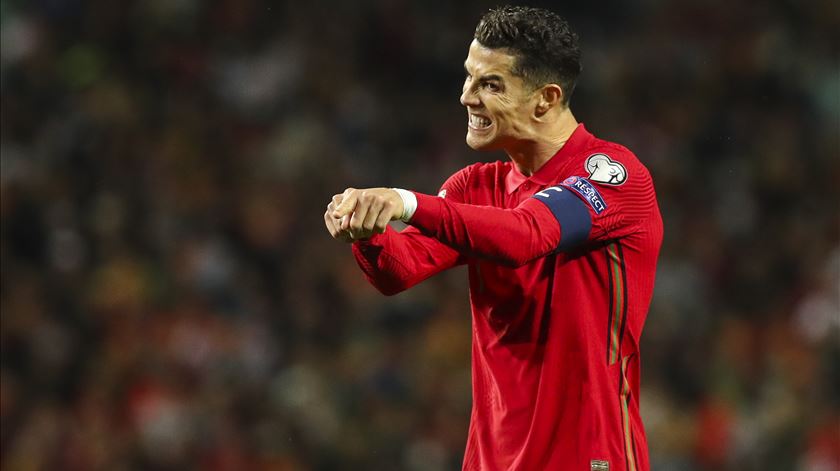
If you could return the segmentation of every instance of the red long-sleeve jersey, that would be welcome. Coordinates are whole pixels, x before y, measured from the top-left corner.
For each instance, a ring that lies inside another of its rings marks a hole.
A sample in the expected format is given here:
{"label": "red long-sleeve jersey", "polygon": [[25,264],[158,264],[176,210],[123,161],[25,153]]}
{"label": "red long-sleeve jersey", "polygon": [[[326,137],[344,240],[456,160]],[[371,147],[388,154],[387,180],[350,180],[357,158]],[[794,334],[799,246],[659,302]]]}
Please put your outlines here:
{"label": "red long-sleeve jersey", "polygon": [[448,178],[437,197],[416,193],[418,206],[408,228],[399,233],[393,230],[353,244],[354,255],[369,281],[386,295],[399,292],[446,268],[468,263],[473,332],[472,363],[473,407],[463,466],[464,470],[649,470],[646,440],[639,412],[639,339],[652,294],[656,262],[664,233],[650,173],[625,147],[596,138],[580,124],[565,145],[537,172],[526,178],[510,161],[471,165]]}

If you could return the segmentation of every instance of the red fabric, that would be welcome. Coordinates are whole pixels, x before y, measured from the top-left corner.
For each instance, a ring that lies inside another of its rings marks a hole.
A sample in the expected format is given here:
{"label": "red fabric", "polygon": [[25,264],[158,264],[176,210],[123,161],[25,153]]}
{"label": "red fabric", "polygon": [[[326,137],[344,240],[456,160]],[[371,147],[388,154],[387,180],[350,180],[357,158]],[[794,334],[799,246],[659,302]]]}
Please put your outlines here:
{"label": "red fabric", "polygon": [[[353,246],[355,257],[371,283],[387,294],[398,292],[438,272],[461,263],[469,264],[473,333],[472,363],[473,409],[463,466],[465,470],[589,470],[593,460],[609,461],[610,470],[649,469],[646,440],[639,413],[639,339],[652,294],[656,262],[662,238],[662,223],[650,175],[636,157],[624,147],[595,138],[581,124],[561,150],[530,178],[523,175],[509,162],[477,163],[454,174],[443,186],[445,198],[418,194],[418,208],[408,229],[400,233],[391,230]],[[599,215],[581,195],[577,195],[588,209],[593,223],[587,242],[569,252],[555,253],[563,231],[550,209],[531,195],[574,176],[588,178],[607,206]],[[586,167],[587,159],[599,152],[626,168],[626,181],[618,185],[596,182]],[[613,331],[616,341],[611,362],[610,343]],[[627,422],[623,417],[622,397],[627,401]],[[629,357],[625,373],[621,368],[623,357]],[[626,378],[630,395],[621,393]]]}

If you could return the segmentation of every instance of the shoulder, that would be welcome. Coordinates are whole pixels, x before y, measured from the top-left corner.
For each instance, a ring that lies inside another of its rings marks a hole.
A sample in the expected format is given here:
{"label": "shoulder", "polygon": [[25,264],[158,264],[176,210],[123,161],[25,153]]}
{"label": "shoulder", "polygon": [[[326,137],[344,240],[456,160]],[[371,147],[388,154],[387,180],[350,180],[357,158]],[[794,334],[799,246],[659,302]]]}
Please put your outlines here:
{"label": "shoulder", "polygon": [[597,138],[593,138],[591,142],[575,156],[571,173],[587,177],[590,181],[615,186],[624,186],[626,182],[641,183],[650,183],[650,175],[648,170],[633,152],[621,144]]}

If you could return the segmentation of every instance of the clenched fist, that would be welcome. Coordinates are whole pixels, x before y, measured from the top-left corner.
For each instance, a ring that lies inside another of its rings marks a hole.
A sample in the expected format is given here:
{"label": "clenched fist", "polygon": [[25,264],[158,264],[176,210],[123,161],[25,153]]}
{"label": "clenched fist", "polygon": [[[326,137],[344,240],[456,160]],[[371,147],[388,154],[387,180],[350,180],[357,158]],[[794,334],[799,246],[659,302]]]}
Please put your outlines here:
{"label": "clenched fist", "polygon": [[334,195],[328,205],[324,216],[327,229],[334,238],[348,242],[369,238],[376,233],[384,233],[389,221],[400,219],[403,215],[404,207],[402,199],[395,190],[386,188],[376,188],[360,189],[348,188],[341,194]]}

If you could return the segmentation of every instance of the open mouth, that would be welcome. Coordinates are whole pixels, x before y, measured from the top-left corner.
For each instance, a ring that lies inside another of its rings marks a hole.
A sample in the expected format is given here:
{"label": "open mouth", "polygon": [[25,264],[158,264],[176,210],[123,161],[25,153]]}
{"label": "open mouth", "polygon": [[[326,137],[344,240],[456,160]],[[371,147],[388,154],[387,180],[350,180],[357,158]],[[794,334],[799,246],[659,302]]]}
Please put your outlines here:
{"label": "open mouth", "polygon": [[491,120],[483,116],[474,114],[469,114],[468,125],[470,129],[479,131],[488,129],[492,124]]}

